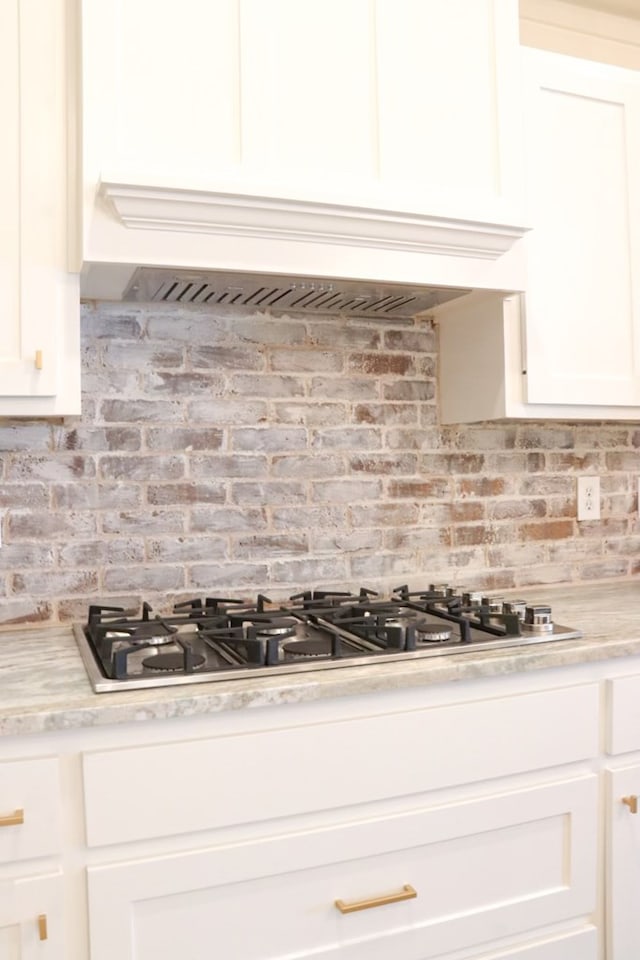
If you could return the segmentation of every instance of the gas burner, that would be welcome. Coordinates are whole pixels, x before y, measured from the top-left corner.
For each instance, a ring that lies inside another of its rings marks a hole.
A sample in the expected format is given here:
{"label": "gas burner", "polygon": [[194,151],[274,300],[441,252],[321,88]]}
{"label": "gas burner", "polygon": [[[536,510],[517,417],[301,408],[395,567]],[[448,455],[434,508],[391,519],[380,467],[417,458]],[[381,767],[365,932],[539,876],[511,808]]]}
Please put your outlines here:
{"label": "gas burner", "polygon": [[283,652],[286,656],[294,658],[305,658],[326,657],[331,655],[331,643],[329,637],[297,641],[283,645]]}
{"label": "gas burner", "polygon": [[[174,636],[178,631],[177,627],[173,627],[160,620],[149,620],[131,628],[122,627],[122,632],[127,634],[129,642],[134,645],[154,646],[167,644],[173,642]],[[116,632],[117,636],[120,632],[120,628]]]}
{"label": "gas burner", "polygon": [[439,643],[451,640],[452,634],[452,629],[440,624],[423,622],[418,621],[416,624],[416,638],[417,642],[434,643]]}
{"label": "gas burner", "polygon": [[[185,657],[183,653],[160,653],[146,658],[142,662],[142,666],[147,670],[160,673],[177,673],[185,670]],[[196,670],[202,668],[205,663],[205,657],[198,654],[191,654],[189,661],[191,670]]]}
{"label": "gas burner", "polygon": [[299,621],[290,619],[275,619],[264,623],[249,621],[244,625],[247,636],[258,639],[263,638],[277,638],[281,640],[291,637],[295,637]]}

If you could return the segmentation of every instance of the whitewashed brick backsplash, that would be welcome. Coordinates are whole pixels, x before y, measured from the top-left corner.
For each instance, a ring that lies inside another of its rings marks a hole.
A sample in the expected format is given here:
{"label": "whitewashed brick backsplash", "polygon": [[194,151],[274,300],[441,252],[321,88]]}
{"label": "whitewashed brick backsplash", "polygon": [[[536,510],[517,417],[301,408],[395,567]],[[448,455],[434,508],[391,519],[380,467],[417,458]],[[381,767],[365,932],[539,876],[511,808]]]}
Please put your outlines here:
{"label": "whitewashed brick backsplash", "polygon": [[[428,320],[398,323],[212,312],[188,308],[99,304],[83,308],[83,416],[58,423],[0,420],[0,509],[3,513],[0,558],[0,622],[82,619],[89,601],[136,606],[144,596],[159,611],[194,594],[286,597],[304,587],[368,587],[384,591],[405,582],[417,588],[435,579],[464,587],[504,588],[543,583],[607,578],[640,572],[636,479],[640,472],[640,425],[511,422],[440,428],[437,413],[437,334]],[[578,525],[575,519],[575,477],[586,471],[602,477],[602,520]]]}

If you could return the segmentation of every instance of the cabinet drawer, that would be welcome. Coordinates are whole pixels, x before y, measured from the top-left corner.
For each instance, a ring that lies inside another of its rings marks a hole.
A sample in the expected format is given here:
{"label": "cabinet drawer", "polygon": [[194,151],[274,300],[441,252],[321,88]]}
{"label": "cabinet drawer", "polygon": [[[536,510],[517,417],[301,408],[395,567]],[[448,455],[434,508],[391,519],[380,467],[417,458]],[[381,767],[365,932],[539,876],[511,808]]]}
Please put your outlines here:
{"label": "cabinet drawer", "polygon": [[[178,956],[183,960],[201,960],[214,954],[239,960],[291,960],[312,955],[320,960],[386,960],[395,955],[407,960],[423,960],[589,914],[595,906],[597,777],[587,776],[522,790],[391,816],[370,814],[367,819],[327,829],[293,833],[278,838],[89,868],[88,879],[92,960],[132,960],[139,957]],[[407,887],[415,889],[417,897],[373,905],[376,898],[410,892]],[[365,908],[343,914],[335,903],[365,903]]]}
{"label": "cabinet drawer", "polygon": [[607,681],[607,687],[608,723],[607,728],[606,749],[609,754],[617,754],[640,750],[640,675],[614,678]]}
{"label": "cabinet drawer", "polygon": [[61,805],[58,763],[56,758],[39,759],[0,763],[0,863],[9,863],[58,853],[61,846]]}
{"label": "cabinet drawer", "polygon": [[[88,845],[93,846],[164,836],[295,815],[412,794],[535,770],[589,758],[598,751],[598,691],[595,683],[516,696],[474,701],[427,709],[193,741],[87,753],[83,757]],[[131,797],[144,816],[122,815],[131,808]]]}

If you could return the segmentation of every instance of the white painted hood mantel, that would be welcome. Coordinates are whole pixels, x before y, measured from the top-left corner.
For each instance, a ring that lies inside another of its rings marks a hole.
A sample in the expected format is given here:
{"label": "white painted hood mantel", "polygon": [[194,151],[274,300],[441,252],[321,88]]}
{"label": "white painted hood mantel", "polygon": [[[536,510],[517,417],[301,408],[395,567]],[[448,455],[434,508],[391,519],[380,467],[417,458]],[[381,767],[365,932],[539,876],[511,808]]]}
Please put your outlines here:
{"label": "white painted hood mantel", "polygon": [[82,35],[83,140],[82,295],[98,299],[122,299],[138,267],[318,277],[447,288],[517,291],[524,289],[524,256],[519,242],[526,230],[522,192],[517,0],[457,0],[445,5],[435,0],[361,0],[297,3],[292,0],[186,0],[177,19],[170,7],[145,0],[83,0]]}

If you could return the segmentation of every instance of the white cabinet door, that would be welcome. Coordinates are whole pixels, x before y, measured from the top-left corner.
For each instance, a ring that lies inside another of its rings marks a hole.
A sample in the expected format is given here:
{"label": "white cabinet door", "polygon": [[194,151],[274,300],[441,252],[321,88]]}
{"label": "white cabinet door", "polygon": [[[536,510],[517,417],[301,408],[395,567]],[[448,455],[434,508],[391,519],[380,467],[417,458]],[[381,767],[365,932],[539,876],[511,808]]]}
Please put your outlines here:
{"label": "white cabinet door", "polygon": [[0,400],[0,415],[70,414],[79,412],[80,375],[78,278],[67,272],[67,181],[68,169],[66,112],[68,95],[67,74],[69,5],[62,0],[41,3],[36,0],[6,0],[0,6],[0,104],[3,120],[3,148],[0,152]]}
{"label": "white cabinet door", "polygon": [[640,288],[636,281],[640,273],[640,77],[634,72],[528,49],[525,53],[529,202],[533,230],[526,238],[528,270],[526,322],[526,399],[529,403],[621,406],[640,405]]}
{"label": "white cabinet door", "polygon": [[62,880],[56,874],[25,879],[0,881],[0,960],[65,960],[63,932],[63,911]]}
{"label": "white cabinet door", "polygon": [[606,877],[605,885],[607,918],[607,956],[613,958],[640,957],[640,806],[637,812],[633,812],[634,808],[624,802],[624,798],[635,798],[640,805],[640,763],[608,772],[608,798],[609,802]]}
{"label": "white cabinet door", "polygon": [[[530,940],[542,940],[541,929],[548,925],[588,918],[595,906],[597,777],[587,776],[391,815],[370,804],[357,820],[323,829],[293,829],[287,835],[213,847],[191,852],[88,867],[91,960],[208,960],[212,955],[242,960],[292,960],[312,955],[320,960],[380,960],[427,960],[447,953],[530,932]],[[558,957],[558,952],[532,952],[536,959]],[[354,912],[339,910],[339,903],[359,907]]]}

